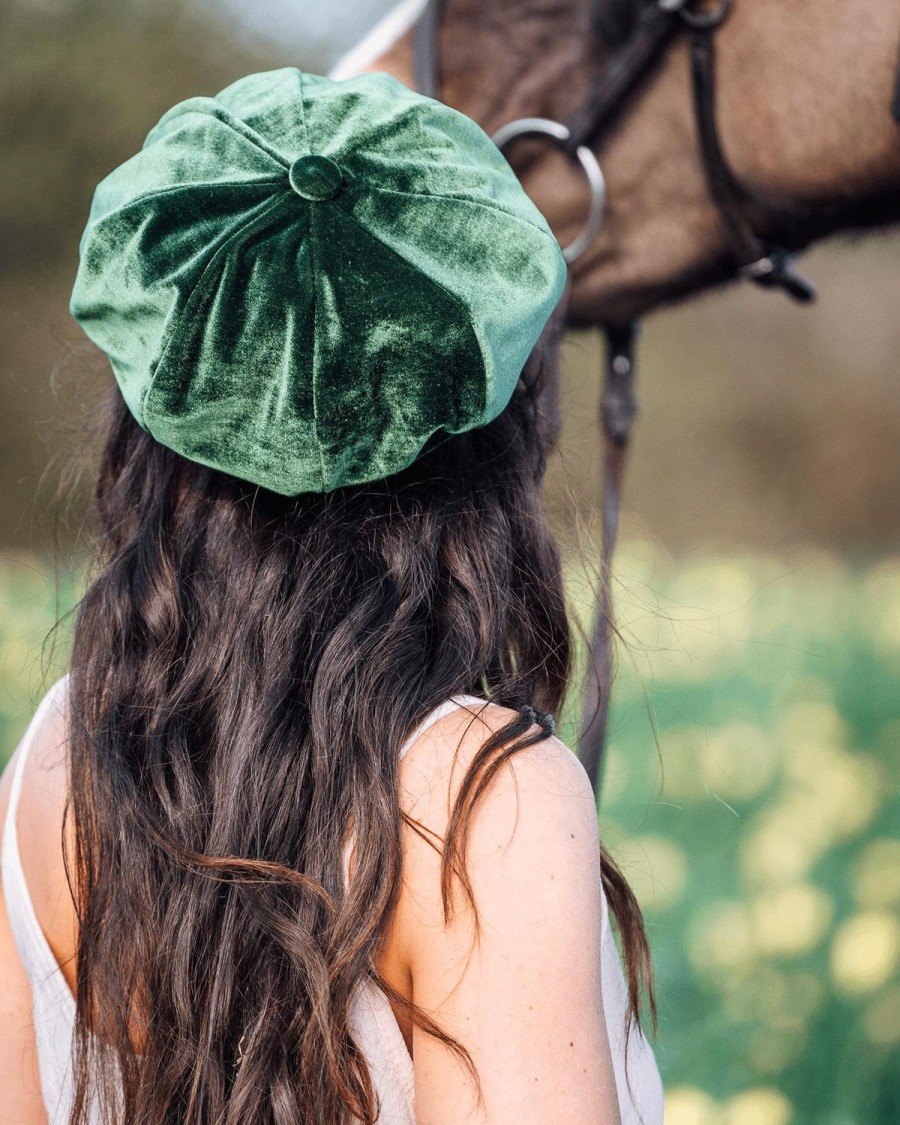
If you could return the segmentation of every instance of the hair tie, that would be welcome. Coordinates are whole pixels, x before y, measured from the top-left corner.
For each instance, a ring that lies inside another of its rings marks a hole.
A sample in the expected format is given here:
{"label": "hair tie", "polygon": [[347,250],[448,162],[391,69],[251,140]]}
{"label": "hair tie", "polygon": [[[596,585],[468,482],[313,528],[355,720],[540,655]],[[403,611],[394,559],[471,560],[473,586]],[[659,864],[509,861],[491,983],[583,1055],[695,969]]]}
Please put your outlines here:
{"label": "hair tie", "polygon": [[540,712],[530,705],[526,705],[521,708],[521,713],[532,723],[541,726],[544,731],[550,735],[555,735],[556,731],[556,722],[554,716],[549,712]]}

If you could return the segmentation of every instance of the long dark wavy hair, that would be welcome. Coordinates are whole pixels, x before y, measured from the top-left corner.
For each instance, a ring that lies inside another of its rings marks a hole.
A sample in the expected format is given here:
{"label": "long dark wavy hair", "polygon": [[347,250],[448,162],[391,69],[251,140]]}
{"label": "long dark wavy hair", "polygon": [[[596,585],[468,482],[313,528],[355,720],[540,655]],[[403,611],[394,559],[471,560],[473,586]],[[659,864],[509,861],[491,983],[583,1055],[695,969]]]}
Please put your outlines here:
{"label": "long dark wavy hair", "polygon": [[[383,980],[373,964],[400,890],[403,821],[397,798],[398,749],[414,725],[451,694],[470,693],[521,713],[486,742],[461,785],[442,848],[441,880],[445,915],[450,916],[454,875],[475,907],[465,871],[466,833],[473,807],[506,757],[547,737],[552,724],[535,727],[533,713],[560,712],[571,675],[572,641],[558,550],[544,518],[540,486],[557,431],[544,403],[551,348],[544,334],[503,413],[480,430],[434,437],[408,470],[374,483],[288,499],[187,460],[159,444],[136,423],[112,382],[101,423],[102,454],[96,488],[97,552],[88,587],[77,611],[69,681],[70,777],[68,815],[74,817],[74,849],[65,859],[79,917],[73,1125],[87,1125],[93,1096],[104,1106],[103,1121],[131,1125],[331,1125],[376,1121],[378,1096],[348,1023],[354,989],[367,977],[478,1074],[466,1049]],[[656,1030],[651,959],[638,903],[612,857],[601,847],[603,882],[624,950],[629,990],[628,1027],[639,1021],[640,989],[647,988]],[[356,851],[352,894],[344,893],[342,847],[352,826]]]}

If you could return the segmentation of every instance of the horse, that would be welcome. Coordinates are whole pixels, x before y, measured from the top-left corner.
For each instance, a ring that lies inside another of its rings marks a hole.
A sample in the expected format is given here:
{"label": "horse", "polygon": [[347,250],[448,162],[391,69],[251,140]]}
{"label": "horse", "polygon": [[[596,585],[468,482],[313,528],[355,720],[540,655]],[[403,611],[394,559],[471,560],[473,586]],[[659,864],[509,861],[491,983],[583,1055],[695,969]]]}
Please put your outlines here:
{"label": "horse", "polygon": [[[716,34],[716,120],[728,164],[739,184],[768,205],[764,223],[790,217],[804,246],[839,231],[883,225],[900,219],[900,131],[891,111],[900,42],[900,7],[895,0],[868,0],[864,7],[840,0],[735,0]],[[699,149],[691,87],[689,42],[678,37],[648,70],[598,152],[607,186],[604,222],[588,250],[573,265],[566,320],[572,327],[620,323],[735,276],[727,234],[708,186]],[[634,33],[644,9],[666,5],[640,0],[444,0],[439,31],[440,99],[475,119],[490,135],[515,118],[569,120],[583,103],[598,75]],[[553,145],[525,142],[508,156],[524,186],[564,244],[576,237],[584,221],[588,192],[579,168]],[[428,0],[405,0],[332,68],[335,79],[365,70],[385,70],[414,87],[413,32]],[[763,226],[756,232],[762,240],[776,232]]]}
{"label": "horse", "polygon": [[[865,7],[832,0],[503,0],[401,0],[329,73],[336,79],[379,69],[469,115],[494,137],[568,253],[569,283],[558,316],[567,326],[605,328],[609,343],[602,414],[605,445],[601,603],[595,619],[578,754],[599,791],[610,687],[613,615],[609,575],[616,534],[620,484],[636,402],[634,394],[634,327],[639,316],[742,276],[805,302],[815,293],[794,267],[795,254],[833,233],[884,226],[900,219],[900,5],[894,0],[868,0]],[[553,377],[547,389],[549,411],[558,418]]]}

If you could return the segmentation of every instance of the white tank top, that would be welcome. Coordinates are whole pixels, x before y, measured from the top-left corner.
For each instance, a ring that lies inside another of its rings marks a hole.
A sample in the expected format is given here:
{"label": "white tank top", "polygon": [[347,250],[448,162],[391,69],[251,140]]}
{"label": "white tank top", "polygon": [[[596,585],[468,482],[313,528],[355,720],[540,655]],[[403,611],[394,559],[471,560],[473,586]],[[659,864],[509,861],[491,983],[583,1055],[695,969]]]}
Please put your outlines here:
{"label": "white tank top", "polygon": [[[11,929],[32,990],[34,1028],[41,1084],[49,1125],[68,1125],[72,1096],[71,1050],[75,1013],[75,1001],[36,917],[21,865],[15,822],[24,764],[36,733],[51,707],[62,709],[68,677],[62,676],[45,695],[20,743],[2,840],[2,883]],[[624,1017],[627,1005],[627,991],[622,966],[609,922],[608,905],[602,889],[602,962],[603,1002],[616,1079],[622,1125],[660,1125],[663,1121],[663,1089],[653,1050],[636,1025],[632,1028],[628,1050],[629,1091],[625,1073]],[[351,1029],[365,1054],[382,1107],[378,1125],[416,1125],[413,1063],[389,1001],[373,982],[365,979],[358,990],[351,1011]],[[485,700],[469,695],[456,695],[437,707],[414,729],[400,750],[401,756],[426,728],[458,706],[483,705]],[[345,880],[348,876],[351,839],[344,852]],[[96,1111],[93,1120],[100,1124]]]}

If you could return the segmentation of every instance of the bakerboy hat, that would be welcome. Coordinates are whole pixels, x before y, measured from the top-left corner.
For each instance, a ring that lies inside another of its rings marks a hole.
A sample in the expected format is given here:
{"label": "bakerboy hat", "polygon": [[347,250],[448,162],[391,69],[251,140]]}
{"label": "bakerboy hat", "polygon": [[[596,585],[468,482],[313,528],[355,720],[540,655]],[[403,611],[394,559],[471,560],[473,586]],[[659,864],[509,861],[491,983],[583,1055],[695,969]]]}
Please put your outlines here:
{"label": "bakerboy hat", "polygon": [[566,269],[559,244],[502,154],[475,121],[438,101],[417,94],[387,73],[370,73],[340,81],[287,68],[243,77],[214,97],[190,97],[165,113],[139,151],[98,184],[82,240],[70,312],[107,355],[129,410],[155,440],[189,458],[287,496],[379,480],[410,465],[434,432],[458,433],[486,424],[508,404],[523,366],[564,289]]}

